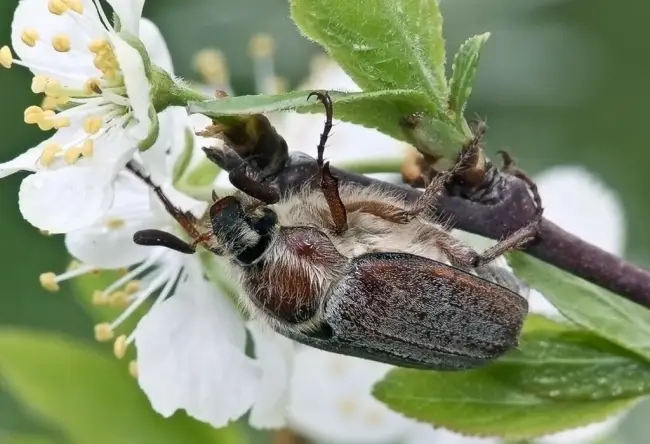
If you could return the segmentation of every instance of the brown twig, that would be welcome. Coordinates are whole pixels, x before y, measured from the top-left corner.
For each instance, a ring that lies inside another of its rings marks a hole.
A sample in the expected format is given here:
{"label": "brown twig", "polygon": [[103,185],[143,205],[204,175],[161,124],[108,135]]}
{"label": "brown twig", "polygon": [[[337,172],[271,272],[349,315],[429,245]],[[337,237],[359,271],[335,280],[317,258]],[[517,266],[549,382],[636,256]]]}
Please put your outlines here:
{"label": "brown twig", "polygon": [[[490,164],[485,185],[471,190],[457,184],[450,185],[448,196],[441,197],[432,217],[443,217],[450,220],[453,227],[494,239],[499,239],[530,221],[534,214],[535,206],[525,183],[514,177],[501,174]],[[538,239],[525,250],[529,254],[646,307],[650,307],[650,273],[570,234],[548,220],[543,220]],[[316,185],[317,169],[316,160],[302,153],[293,153],[286,160],[284,167],[268,178],[279,187],[282,193],[290,193],[307,184]],[[333,173],[343,182],[365,185],[374,184],[403,195],[406,200],[415,201],[420,191],[409,187],[380,182],[365,176],[333,168]]]}

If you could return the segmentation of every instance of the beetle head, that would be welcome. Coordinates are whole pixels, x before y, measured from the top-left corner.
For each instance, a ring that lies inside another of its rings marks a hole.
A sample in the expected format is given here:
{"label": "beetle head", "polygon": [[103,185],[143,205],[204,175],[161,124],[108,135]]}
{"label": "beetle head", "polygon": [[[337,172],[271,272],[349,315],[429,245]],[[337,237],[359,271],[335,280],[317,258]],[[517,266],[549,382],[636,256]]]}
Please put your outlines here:
{"label": "beetle head", "polygon": [[232,256],[243,265],[249,265],[260,259],[271,245],[277,234],[278,228],[276,213],[268,207],[262,205],[246,208],[236,196],[227,196],[215,202],[210,208],[209,215],[213,236],[209,242],[210,248],[215,254]]}

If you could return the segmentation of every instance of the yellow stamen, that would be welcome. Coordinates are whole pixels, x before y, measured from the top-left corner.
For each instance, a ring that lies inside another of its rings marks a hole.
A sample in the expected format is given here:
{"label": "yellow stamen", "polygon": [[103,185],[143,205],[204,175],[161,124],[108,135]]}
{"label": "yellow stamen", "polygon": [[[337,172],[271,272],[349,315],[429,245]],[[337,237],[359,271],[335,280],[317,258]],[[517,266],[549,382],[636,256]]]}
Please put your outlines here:
{"label": "yellow stamen", "polygon": [[106,39],[100,38],[91,41],[88,45],[88,49],[93,53],[97,54],[109,47],[109,43]]}
{"label": "yellow stamen", "polygon": [[117,338],[114,343],[114,349],[113,347],[114,354],[118,359],[122,359],[126,354],[127,348],[127,341],[126,343],[127,338],[126,335],[122,335],[118,337]]}
{"label": "yellow stamen", "polygon": [[96,134],[101,128],[103,123],[101,117],[88,117],[83,124],[84,131],[89,134],[92,135]]}
{"label": "yellow stamen", "polygon": [[24,119],[25,123],[30,124],[35,124],[39,122],[43,116],[44,112],[42,108],[38,106],[32,105],[25,109],[24,114]]}
{"label": "yellow stamen", "polygon": [[70,120],[65,117],[62,117],[54,119],[53,124],[55,129],[58,129],[71,126],[70,125]]}
{"label": "yellow stamen", "polygon": [[129,372],[129,373],[132,377],[137,379],[138,377],[138,369],[137,362],[134,360],[129,362],[129,368],[128,366]]}
{"label": "yellow stamen", "polygon": [[51,97],[49,96],[45,96],[42,101],[41,106],[44,110],[55,110],[58,105],[57,100],[58,98]]}
{"label": "yellow stamen", "polygon": [[57,97],[61,94],[62,90],[63,89],[61,84],[58,80],[52,79],[48,79],[44,87],[44,93],[49,96],[56,97]]}
{"label": "yellow stamen", "polygon": [[125,276],[127,273],[128,275],[129,269],[124,267],[116,270],[117,275],[121,277],[121,276]]}
{"label": "yellow stamen", "polygon": [[11,68],[13,61],[13,56],[11,51],[9,47],[7,46],[3,46],[0,50],[0,65],[8,69]]}
{"label": "yellow stamen", "polygon": [[45,89],[49,79],[46,76],[42,75],[35,75],[32,80],[31,87],[32,93],[33,91],[36,95],[37,94],[45,92]]}
{"label": "yellow stamen", "polygon": [[95,325],[94,329],[95,335],[95,339],[100,342],[106,342],[111,341],[114,337],[114,333],[109,323],[102,323]]}
{"label": "yellow stamen", "polygon": [[108,303],[108,298],[104,292],[99,290],[97,290],[93,292],[92,298],[91,300],[93,305],[99,306],[104,305]]}
{"label": "yellow stamen", "polygon": [[43,288],[51,292],[55,292],[59,290],[59,286],[56,281],[56,277],[55,273],[49,272],[43,273],[39,276],[40,283]]}
{"label": "yellow stamen", "polygon": [[124,308],[129,305],[129,295],[124,291],[117,291],[109,296],[109,300],[108,302],[111,307],[118,308]]}
{"label": "yellow stamen", "polygon": [[49,0],[48,5],[48,10],[53,14],[58,15],[62,15],[68,8],[66,4],[61,0]]}
{"label": "yellow stamen", "polygon": [[49,167],[53,162],[56,156],[61,150],[60,144],[52,142],[53,143],[49,143],[43,148],[40,160],[41,165],[45,167]]}
{"label": "yellow stamen", "polygon": [[57,104],[59,105],[63,105],[69,102],[70,101],[70,97],[65,95],[61,95],[55,98]]}
{"label": "yellow stamen", "polygon": [[124,290],[127,294],[131,295],[139,291],[141,287],[140,282],[136,280],[131,280],[133,281],[128,282],[124,289]]}
{"label": "yellow stamen", "polygon": [[249,42],[249,53],[251,57],[260,58],[269,57],[273,53],[275,48],[275,44],[274,39],[270,36],[266,34],[258,34],[253,36]]}
{"label": "yellow stamen", "polygon": [[78,147],[74,146],[69,148],[65,151],[65,152],[63,156],[64,161],[69,165],[73,164],[77,161],[81,154],[81,149]]}
{"label": "yellow stamen", "polygon": [[39,38],[39,35],[37,30],[33,28],[27,28],[22,32],[21,36],[21,40],[27,45],[31,47],[34,47]]}
{"label": "yellow stamen", "polygon": [[222,85],[228,82],[228,72],[225,60],[222,52],[214,49],[207,48],[199,51],[194,57],[194,61],[193,61],[195,68],[204,79],[204,80],[212,85]]}
{"label": "yellow stamen", "polygon": [[100,81],[100,80],[95,78],[91,78],[87,80],[86,80],[83,87],[84,92],[89,95],[96,94],[101,94]]}
{"label": "yellow stamen", "polygon": [[45,117],[45,113],[46,112],[51,111],[47,109],[44,113],[41,117],[36,123],[40,130],[44,131],[48,131],[54,128],[54,121]]}
{"label": "yellow stamen", "polygon": [[123,219],[119,218],[108,218],[105,223],[108,229],[116,230],[121,228],[125,225],[125,221]]}
{"label": "yellow stamen", "polygon": [[83,5],[81,1],[82,0],[62,0],[69,8],[79,14],[83,14]]}
{"label": "yellow stamen", "polygon": [[94,142],[90,139],[86,139],[81,146],[81,154],[85,157],[92,157],[94,153]]}

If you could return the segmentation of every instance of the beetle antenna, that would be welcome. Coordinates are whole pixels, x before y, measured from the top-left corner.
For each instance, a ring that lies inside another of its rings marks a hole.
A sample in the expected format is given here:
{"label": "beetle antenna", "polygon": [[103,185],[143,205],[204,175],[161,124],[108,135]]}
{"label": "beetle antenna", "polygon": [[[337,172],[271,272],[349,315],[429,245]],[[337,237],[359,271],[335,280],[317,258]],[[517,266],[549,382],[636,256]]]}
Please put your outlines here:
{"label": "beetle antenna", "polygon": [[316,96],[319,101],[323,104],[325,108],[326,118],[323,133],[321,133],[320,140],[317,150],[318,154],[317,158],[318,166],[322,168],[324,163],[324,158],[323,158],[325,146],[330,132],[332,128],[333,114],[333,106],[331,98],[327,91],[313,91],[308,95],[307,100],[309,100],[312,96]]}

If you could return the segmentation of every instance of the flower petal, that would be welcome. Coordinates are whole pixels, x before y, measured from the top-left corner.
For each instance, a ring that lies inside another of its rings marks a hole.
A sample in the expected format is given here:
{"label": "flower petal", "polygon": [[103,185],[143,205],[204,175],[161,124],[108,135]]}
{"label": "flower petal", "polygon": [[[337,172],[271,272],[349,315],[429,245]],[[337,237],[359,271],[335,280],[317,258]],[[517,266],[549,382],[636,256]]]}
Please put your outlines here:
{"label": "flower petal", "polygon": [[112,198],[112,176],[106,173],[99,175],[96,169],[88,167],[76,166],[49,171],[43,170],[26,177],[21,184],[19,194],[19,207],[24,218],[33,225],[40,229],[53,233],[64,233],[87,227],[103,216],[110,206]]}
{"label": "flower petal", "polygon": [[173,75],[173,65],[171,56],[164,38],[158,27],[151,21],[143,17],[140,21],[140,28],[139,37],[146,49],[152,62],[169,73]]}
{"label": "flower petal", "polygon": [[138,51],[117,35],[110,34],[110,39],[112,44],[122,72],[126,89],[133,115],[138,123],[129,127],[129,132],[140,141],[149,135],[153,122],[149,114],[152,105],[150,93],[151,86],[145,72],[144,62]]}
{"label": "flower petal", "polygon": [[151,248],[138,245],[133,242],[133,235],[137,230],[155,228],[159,228],[160,223],[151,212],[148,190],[144,184],[128,175],[124,174],[118,177],[115,183],[115,196],[110,210],[95,224],[88,228],[68,233],[65,238],[66,247],[71,255],[82,262],[96,267],[110,269],[130,266],[143,261],[151,252]]}
{"label": "flower petal", "polygon": [[[67,12],[59,16],[48,12],[48,2],[44,0],[21,0],[15,10],[13,19],[11,36],[13,49],[23,61],[37,67],[31,69],[34,74],[41,74],[58,80],[64,85],[74,87],[81,87],[87,78],[100,77],[101,73],[93,64],[93,55],[87,48],[87,43],[94,38],[99,38],[105,36],[105,30],[98,18],[97,12],[91,0],[83,0],[83,12],[81,16],[72,12]],[[59,35],[66,35],[71,41],[71,50],[66,52],[57,52],[52,45],[52,39]],[[33,47],[26,45],[20,37],[27,28],[35,30],[38,34],[38,40]]]}
{"label": "flower petal", "polygon": [[386,374],[390,366],[371,361],[334,354],[302,346],[296,354],[294,369],[291,385],[291,397],[289,419],[291,426],[308,438],[330,442],[353,443],[363,444],[370,443],[376,444],[396,441],[408,431],[412,423],[389,409],[371,396],[371,386]]}
{"label": "flower petal", "polygon": [[[188,135],[193,137],[192,122],[185,108],[183,107],[169,107],[158,114],[160,128],[158,138],[152,147],[140,154],[144,164],[147,169],[153,176],[156,180],[161,181],[161,178],[170,178],[176,160],[181,153],[185,150],[188,139]],[[202,154],[201,150],[196,150]],[[193,141],[192,137],[188,140]]]}
{"label": "flower petal", "polygon": [[30,149],[11,160],[0,164],[0,179],[19,171],[36,171],[38,162],[42,152],[40,148],[35,147]]}
{"label": "flower petal", "polygon": [[558,166],[543,172],[535,178],[544,206],[544,215],[565,230],[609,252],[619,255],[623,252],[625,241],[625,222],[623,206],[614,192],[598,178],[581,166]]}
{"label": "flower petal", "polygon": [[106,0],[118,17],[121,25],[120,32],[126,31],[134,36],[139,36],[139,26],[144,4],[144,0]]}
{"label": "flower petal", "polygon": [[243,415],[251,406],[255,399],[261,375],[256,363],[244,354],[245,331],[239,315],[228,300],[203,279],[198,264],[193,262],[188,279],[181,282],[174,295],[152,309],[139,323],[135,332],[135,341],[138,353],[138,370],[140,387],[147,395],[154,409],[165,417],[170,417],[177,409],[184,409],[191,416],[217,427],[221,427]]}
{"label": "flower petal", "polygon": [[272,331],[268,326],[259,322],[251,321],[247,325],[255,344],[255,356],[263,372],[259,390],[248,420],[252,426],[258,428],[277,428],[285,425],[289,400],[289,383],[293,362],[293,342]]}

